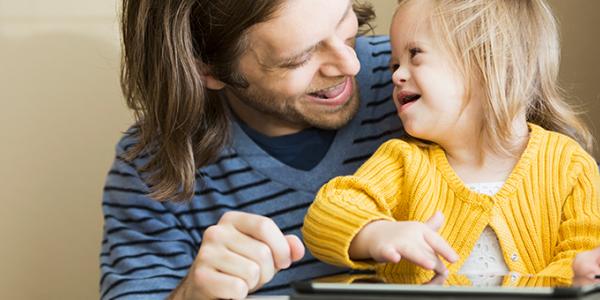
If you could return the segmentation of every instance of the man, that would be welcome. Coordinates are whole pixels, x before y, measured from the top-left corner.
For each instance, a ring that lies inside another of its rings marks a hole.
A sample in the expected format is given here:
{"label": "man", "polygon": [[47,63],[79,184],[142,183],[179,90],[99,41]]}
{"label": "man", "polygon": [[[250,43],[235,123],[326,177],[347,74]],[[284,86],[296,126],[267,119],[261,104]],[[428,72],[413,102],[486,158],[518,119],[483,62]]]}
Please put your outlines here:
{"label": "man", "polygon": [[106,182],[103,203],[105,225],[101,257],[101,298],[190,299],[244,298],[248,293],[286,294],[292,281],[340,273],[342,269],[319,262],[309,254],[304,255],[304,247],[298,237],[305,213],[320,186],[334,176],[352,173],[384,141],[403,133],[391,97],[391,78],[388,69],[389,44],[386,37],[356,37],[360,25],[365,25],[373,16],[370,6],[348,0],[123,0],[124,71],[122,81],[128,105],[135,111],[137,123],[118,144],[116,158]]}

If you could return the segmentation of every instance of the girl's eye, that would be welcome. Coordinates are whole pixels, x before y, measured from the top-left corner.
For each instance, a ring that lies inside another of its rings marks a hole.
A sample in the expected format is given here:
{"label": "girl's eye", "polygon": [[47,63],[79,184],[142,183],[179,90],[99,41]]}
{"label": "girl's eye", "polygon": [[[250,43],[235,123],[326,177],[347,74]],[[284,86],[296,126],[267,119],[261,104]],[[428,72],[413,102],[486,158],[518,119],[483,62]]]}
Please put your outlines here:
{"label": "girl's eye", "polygon": [[422,53],[422,50],[420,48],[414,47],[415,48],[410,48],[409,51],[411,59],[415,57],[417,54]]}
{"label": "girl's eye", "polygon": [[392,63],[391,65],[390,63],[390,70],[393,74],[400,66],[400,65],[396,63]]}

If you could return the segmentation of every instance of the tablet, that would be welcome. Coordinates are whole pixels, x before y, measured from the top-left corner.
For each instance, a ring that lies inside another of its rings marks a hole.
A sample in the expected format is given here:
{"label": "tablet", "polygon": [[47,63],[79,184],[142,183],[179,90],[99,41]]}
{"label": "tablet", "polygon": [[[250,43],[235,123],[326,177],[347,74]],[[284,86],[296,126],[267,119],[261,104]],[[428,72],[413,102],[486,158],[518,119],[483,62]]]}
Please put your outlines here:
{"label": "tablet", "polygon": [[526,276],[513,273],[508,275],[501,276],[489,275],[473,275],[473,276],[453,274],[447,277],[437,276],[430,278],[416,278],[410,275],[381,276],[376,274],[346,274],[320,278],[309,281],[295,282],[292,286],[298,294],[359,295],[366,295],[445,296],[492,296],[503,298],[515,296],[531,298],[574,298],[600,291],[600,280],[580,280],[569,286],[562,284],[560,278],[533,276]]}

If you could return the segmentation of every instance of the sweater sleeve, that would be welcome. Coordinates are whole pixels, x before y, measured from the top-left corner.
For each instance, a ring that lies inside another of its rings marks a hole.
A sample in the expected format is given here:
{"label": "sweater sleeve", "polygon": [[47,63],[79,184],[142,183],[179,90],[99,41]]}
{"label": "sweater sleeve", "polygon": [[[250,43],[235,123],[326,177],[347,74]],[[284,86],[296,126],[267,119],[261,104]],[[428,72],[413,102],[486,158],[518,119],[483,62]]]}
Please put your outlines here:
{"label": "sweater sleeve", "polygon": [[570,169],[573,184],[569,193],[563,206],[561,223],[559,229],[559,239],[557,243],[551,263],[537,274],[543,276],[552,276],[563,278],[566,284],[571,282],[573,275],[572,264],[575,257],[579,252],[589,250],[600,245],[600,201],[599,197],[600,181],[600,174],[594,159],[582,150],[575,155],[574,162]]}
{"label": "sweater sleeve", "polygon": [[161,203],[146,196],[149,190],[134,165],[117,156],[105,183],[103,201],[104,228],[100,259],[101,276],[100,281],[100,299],[165,299],[186,275],[194,259],[197,247],[192,238],[179,222],[174,213]]}
{"label": "sweater sleeve", "polygon": [[402,179],[404,175],[404,156],[408,154],[406,142],[393,140],[383,144],[369,160],[352,176],[336,177],[321,188],[307,214],[302,231],[305,243],[314,256],[326,262],[337,265],[347,266],[357,269],[369,269],[375,267],[375,261],[352,261],[349,256],[349,247],[356,234],[367,224],[375,220],[385,219],[394,221],[392,211],[400,199]]}

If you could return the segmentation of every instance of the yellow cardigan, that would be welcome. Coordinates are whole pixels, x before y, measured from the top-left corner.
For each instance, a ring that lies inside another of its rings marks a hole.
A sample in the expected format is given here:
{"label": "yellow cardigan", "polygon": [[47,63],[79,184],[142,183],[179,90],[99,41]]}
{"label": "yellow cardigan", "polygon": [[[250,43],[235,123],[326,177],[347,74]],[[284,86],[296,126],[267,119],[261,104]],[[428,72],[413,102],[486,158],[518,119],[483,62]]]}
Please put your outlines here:
{"label": "yellow cardigan", "polygon": [[468,189],[450,166],[442,149],[435,145],[425,148],[400,140],[387,141],[353,176],[337,177],[322,187],[307,214],[302,231],[305,242],[314,256],[328,263],[360,269],[374,269],[384,273],[414,274],[421,277],[432,273],[404,260],[397,264],[378,264],[373,261],[354,261],[349,258],[349,245],[361,228],[372,221],[382,219],[397,221],[415,220],[423,222],[440,210],[447,220],[438,233],[459,253],[460,261],[447,266],[451,272],[457,272],[468,257],[485,227],[489,225],[497,234],[505,262],[511,272],[561,277],[569,281],[572,276],[572,260],[577,253],[600,245],[600,204],[599,200],[600,176],[595,160],[573,140],[556,132],[547,131],[536,125],[530,124],[530,138],[524,152],[503,186],[494,196],[479,194]]}

